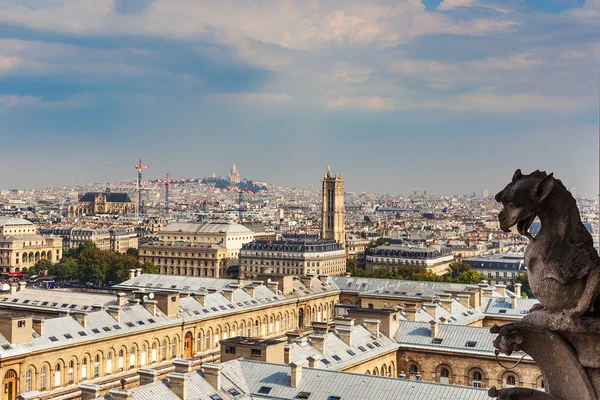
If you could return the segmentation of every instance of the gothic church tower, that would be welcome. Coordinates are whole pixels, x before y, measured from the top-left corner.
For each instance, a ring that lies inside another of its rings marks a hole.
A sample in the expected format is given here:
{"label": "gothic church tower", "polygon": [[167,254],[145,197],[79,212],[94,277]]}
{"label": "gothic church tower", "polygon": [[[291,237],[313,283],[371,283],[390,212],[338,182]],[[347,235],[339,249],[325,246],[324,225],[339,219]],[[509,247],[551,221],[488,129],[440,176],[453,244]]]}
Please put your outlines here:
{"label": "gothic church tower", "polygon": [[344,183],[341,175],[332,175],[329,165],[323,181],[322,225],[321,236],[324,239],[333,239],[345,246],[345,219],[344,196]]}

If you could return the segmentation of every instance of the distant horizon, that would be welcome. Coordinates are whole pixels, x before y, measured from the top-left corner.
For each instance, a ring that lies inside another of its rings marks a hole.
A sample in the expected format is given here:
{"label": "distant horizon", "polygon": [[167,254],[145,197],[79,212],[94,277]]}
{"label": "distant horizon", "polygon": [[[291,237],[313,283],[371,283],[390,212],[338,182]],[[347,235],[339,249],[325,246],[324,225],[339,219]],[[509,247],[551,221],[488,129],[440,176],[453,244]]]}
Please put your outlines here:
{"label": "distant horizon", "polygon": [[51,2],[0,0],[0,170],[5,171],[0,186],[42,188],[135,178],[134,166],[140,156],[151,168],[144,173],[153,180],[170,171],[175,177],[225,175],[235,161],[242,176],[259,177],[279,186],[302,188],[318,185],[328,164],[345,178],[348,191],[376,193],[411,193],[417,191],[466,194],[486,188],[492,194],[504,187],[516,169],[549,171],[584,198],[598,196],[598,86],[600,55],[600,0],[333,0],[325,2],[275,1],[108,0],[83,3],[79,0],[56,0]]}

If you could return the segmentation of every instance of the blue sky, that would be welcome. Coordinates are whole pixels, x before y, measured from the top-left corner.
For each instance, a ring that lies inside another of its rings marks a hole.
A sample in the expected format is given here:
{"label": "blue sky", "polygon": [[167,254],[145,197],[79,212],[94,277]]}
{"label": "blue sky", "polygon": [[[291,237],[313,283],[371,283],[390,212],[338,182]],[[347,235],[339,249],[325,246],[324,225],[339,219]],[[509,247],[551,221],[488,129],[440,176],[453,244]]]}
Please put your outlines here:
{"label": "blue sky", "polygon": [[598,81],[600,74],[600,0],[404,0],[258,1],[126,0],[0,0],[0,167],[4,172],[0,187],[43,187],[134,178],[133,166],[139,157],[152,167],[146,174],[150,179],[168,172],[179,177],[225,175],[234,160],[243,176],[292,187],[316,187],[327,165],[344,174],[348,191],[407,193],[417,190],[446,194],[501,189],[516,168],[552,170],[568,187],[575,186],[580,194],[592,197],[598,193]]}

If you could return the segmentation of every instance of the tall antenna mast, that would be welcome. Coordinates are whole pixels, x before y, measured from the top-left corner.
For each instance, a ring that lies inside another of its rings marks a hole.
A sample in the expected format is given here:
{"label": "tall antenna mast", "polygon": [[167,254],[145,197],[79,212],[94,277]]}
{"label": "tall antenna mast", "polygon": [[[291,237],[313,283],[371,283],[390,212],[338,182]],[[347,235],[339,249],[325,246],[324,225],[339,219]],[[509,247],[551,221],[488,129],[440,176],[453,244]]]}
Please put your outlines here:
{"label": "tall antenna mast", "polygon": [[599,150],[599,156],[598,160],[599,164],[598,166],[599,170],[599,184],[598,205],[598,230],[599,250],[600,253],[600,77],[599,75],[598,88],[598,128]]}

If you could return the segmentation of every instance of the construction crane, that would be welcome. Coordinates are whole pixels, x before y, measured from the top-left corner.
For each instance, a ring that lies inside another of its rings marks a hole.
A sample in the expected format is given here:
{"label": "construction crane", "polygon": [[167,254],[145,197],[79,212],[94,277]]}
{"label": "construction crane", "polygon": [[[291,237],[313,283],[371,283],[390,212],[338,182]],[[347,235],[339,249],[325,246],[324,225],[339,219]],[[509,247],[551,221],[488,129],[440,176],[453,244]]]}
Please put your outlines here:
{"label": "construction crane", "polygon": [[138,206],[136,215],[136,219],[139,218],[139,214],[143,214],[142,187],[141,189],[142,183],[142,169],[146,169],[151,167],[143,164],[142,159],[140,159],[135,167],[138,172],[136,189],[138,193]]}
{"label": "construction crane", "polygon": [[178,183],[187,182],[190,180],[188,179],[170,179],[169,177],[169,173],[167,173],[165,179],[157,179],[153,182],[156,183],[164,183],[165,185],[165,216],[169,216],[169,187],[171,183]]}

